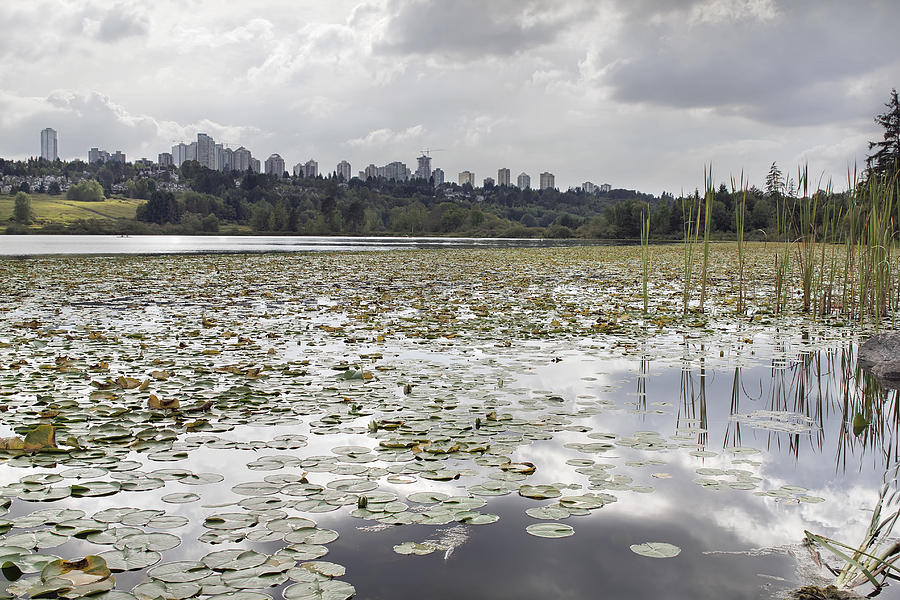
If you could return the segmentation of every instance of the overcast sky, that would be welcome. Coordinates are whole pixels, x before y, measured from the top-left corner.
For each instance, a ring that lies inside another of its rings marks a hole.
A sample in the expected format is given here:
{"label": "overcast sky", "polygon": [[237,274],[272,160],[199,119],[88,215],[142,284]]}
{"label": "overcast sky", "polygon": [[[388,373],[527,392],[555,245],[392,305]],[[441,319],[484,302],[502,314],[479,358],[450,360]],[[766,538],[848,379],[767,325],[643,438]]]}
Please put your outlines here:
{"label": "overcast sky", "polygon": [[787,173],[808,161],[811,173],[831,178],[844,188],[848,166],[863,165],[868,142],[882,135],[873,120],[900,81],[900,1],[800,0],[251,0],[165,0],[147,1],[2,0],[0,10],[0,158],[39,156],[39,131],[47,126],[58,130],[60,158],[85,160],[90,146],[152,159],[178,141],[194,141],[199,130],[232,147],[247,146],[261,161],[277,151],[289,167],[313,157],[327,173],[342,159],[350,160],[354,174],[368,165],[401,160],[413,169],[420,150],[433,149],[433,165],[442,167],[451,181],[464,169],[475,171],[478,183],[501,167],[530,174],[534,183],[542,170],[553,172],[559,189],[589,181],[654,193],[687,191],[702,184],[704,164],[712,163],[717,181],[744,173],[760,188],[773,160]]}

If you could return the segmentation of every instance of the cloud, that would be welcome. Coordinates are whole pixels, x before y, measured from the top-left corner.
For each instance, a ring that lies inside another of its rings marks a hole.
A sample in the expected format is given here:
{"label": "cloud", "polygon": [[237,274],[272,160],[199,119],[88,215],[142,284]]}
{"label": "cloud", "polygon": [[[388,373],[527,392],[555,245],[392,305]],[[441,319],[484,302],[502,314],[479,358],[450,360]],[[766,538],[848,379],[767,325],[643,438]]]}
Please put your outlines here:
{"label": "cloud", "polygon": [[96,38],[102,41],[110,43],[134,36],[141,36],[147,34],[149,27],[146,18],[140,15],[131,13],[124,7],[120,5],[109,10],[100,20],[96,34]]}
{"label": "cloud", "polygon": [[403,131],[395,131],[389,128],[383,128],[371,131],[363,137],[347,140],[345,144],[352,147],[376,147],[413,140],[421,137],[425,130],[422,125],[415,125]]}
{"label": "cloud", "polygon": [[592,11],[590,3],[572,2],[554,7],[537,0],[494,0],[487,2],[476,0],[395,0],[389,5],[390,16],[382,39],[374,45],[375,52],[387,54],[432,54],[470,61],[485,56],[507,56],[551,43],[572,24]]}
{"label": "cloud", "polygon": [[[848,94],[846,82],[866,72],[900,62],[900,40],[876,2],[864,7],[802,2],[789,3],[777,8],[765,0],[706,0],[702,2],[676,3],[663,12],[642,12],[632,4],[621,3],[623,19],[617,38],[621,43],[605,55],[608,70],[604,82],[612,88],[612,97],[621,102],[642,102],[680,108],[712,107],[726,115],[740,116],[772,124],[818,124],[838,119],[859,118],[869,107]],[[859,52],[861,39],[877,40],[882,48],[877,52]]]}

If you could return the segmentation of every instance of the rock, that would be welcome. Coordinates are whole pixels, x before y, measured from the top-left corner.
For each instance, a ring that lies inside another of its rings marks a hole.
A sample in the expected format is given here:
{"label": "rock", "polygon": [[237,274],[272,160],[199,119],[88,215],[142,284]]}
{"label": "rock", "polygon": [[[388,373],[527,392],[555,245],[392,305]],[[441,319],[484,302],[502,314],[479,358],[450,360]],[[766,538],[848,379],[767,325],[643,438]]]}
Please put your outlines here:
{"label": "rock", "polygon": [[800,600],[839,600],[848,599],[853,597],[850,593],[837,589],[833,584],[823,588],[816,586],[805,586],[791,593],[791,597]]}
{"label": "rock", "polygon": [[900,332],[890,332],[875,335],[859,346],[858,362],[861,367],[868,370],[873,368],[877,364],[889,361],[896,361],[900,360]]}
{"label": "rock", "polygon": [[878,378],[893,381],[900,381],[900,360],[894,359],[896,360],[888,360],[874,365],[871,369],[872,373]]}

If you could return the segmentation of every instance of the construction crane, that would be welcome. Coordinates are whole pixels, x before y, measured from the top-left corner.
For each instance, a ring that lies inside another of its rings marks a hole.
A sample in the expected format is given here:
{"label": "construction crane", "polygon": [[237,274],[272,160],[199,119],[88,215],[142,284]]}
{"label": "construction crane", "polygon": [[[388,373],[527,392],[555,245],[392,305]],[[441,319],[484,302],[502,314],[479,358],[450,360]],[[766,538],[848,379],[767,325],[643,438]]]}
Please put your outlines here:
{"label": "construction crane", "polygon": [[430,157],[430,153],[435,152],[445,151],[445,149],[426,149],[424,150],[420,150],[421,153],[426,156]]}

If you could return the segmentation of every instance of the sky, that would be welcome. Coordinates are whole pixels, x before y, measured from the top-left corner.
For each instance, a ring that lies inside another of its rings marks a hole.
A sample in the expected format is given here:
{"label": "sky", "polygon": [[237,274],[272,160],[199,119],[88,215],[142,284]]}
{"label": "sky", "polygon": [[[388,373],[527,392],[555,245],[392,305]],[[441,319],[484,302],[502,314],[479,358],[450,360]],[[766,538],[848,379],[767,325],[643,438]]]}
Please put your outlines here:
{"label": "sky", "polygon": [[0,157],[20,159],[40,155],[39,131],[48,126],[58,131],[60,158],[86,160],[90,147],[124,151],[129,159],[152,158],[202,131],[233,148],[243,145],[263,162],[272,152],[282,155],[288,168],[313,158],[329,173],[341,159],[350,161],[354,175],[367,165],[401,161],[415,171],[416,157],[425,149],[452,182],[462,170],[474,171],[478,183],[504,166],[515,176],[526,171],[535,183],[542,171],[554,172],[560,190],[588,181],[652,193],[690,191],[703,184],[704,167],[711,164],[716,182],[743,176],[760,188],[773,161],[787,174],[808,163],[810,177],[845,189],[848,169],[864,167],[868,141],[880,139],[882,132],[873,120],[900,82],[900,37],[896,33],[900,4],[895,0],[407,0],[155,0],[3,0],[0,11]]}

